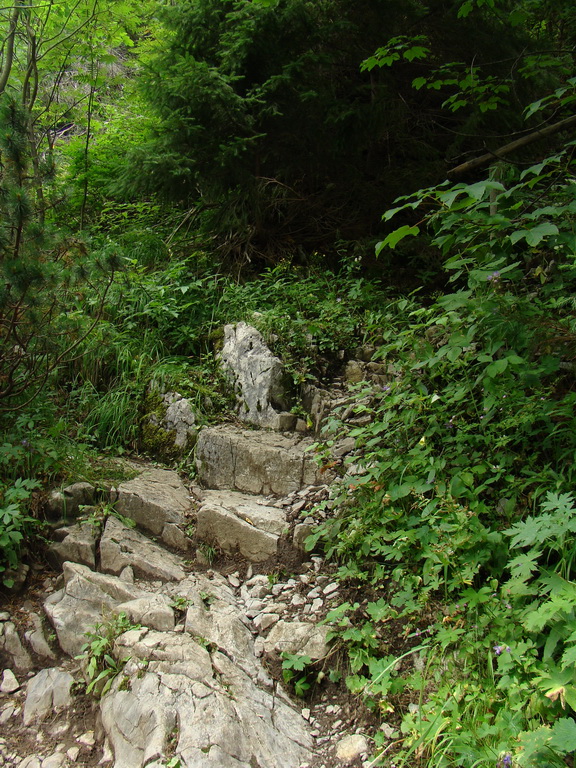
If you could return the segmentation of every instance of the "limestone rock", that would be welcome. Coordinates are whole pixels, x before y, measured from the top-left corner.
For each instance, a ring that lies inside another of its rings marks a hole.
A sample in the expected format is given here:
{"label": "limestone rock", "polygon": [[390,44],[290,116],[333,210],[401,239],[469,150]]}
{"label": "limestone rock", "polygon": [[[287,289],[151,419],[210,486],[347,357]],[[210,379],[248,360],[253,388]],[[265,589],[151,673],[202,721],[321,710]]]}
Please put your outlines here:
{"label": "limestone rock", "polygon": [[87,566],[65,562],[63,568],[65,587],[48,597],[44,604],[45,611],[56,631],[61,648],[71,656],[79,655],[82,646],[86,641],[85,633],[93,630],[95,624],[101,623],[107,614],[111,617],[118,605],[142,597],[148,597],[149,594],[113,576],[92,572]]}
{"label": "limestone rock", "polygon": [[336,757],[345,764],[349,764],[355,761],[359,756],[368,751],[368,742],[364,735],[357,734],[352,734],[341,739],[338,743],[336,749]]}
{"label": "limestone rock", "polygon": [[355,384],[365,380],[365,368],[361,361],[351,360],[347,364],[345,369],[344,378],[348,383]]}
{"label": "limestone rock", "polygon": [[18,763],[18,768],[41,768],[42,763],[40,757],[36,755],[29,755]]}
{"label": "limestone rock", "polygon": [[163,536],[165,526],[173,524],[183,527],[186,523],[186,516],[191,508],[190,500],[185,487],[177,473],[173,471],[154,468],[150,468],[145,471],[135,478],[120,485],[117,490],[118,496],[116,503],[116,509],[123,515],[133,520],[139,525],[157,535]]}
{"label": "limestone rock", "polygon": [[[250,768],[255,765],[296,768],[310,756],[311,741],[300,715],[278,697],[258,688],[251,678],[222,653],[210,654],[190,636],[139,631],[124,634],[117,642],[117,652],[133,658],[124,669],[130,674],[131,665],[135,665],[128,690],[123,690],[117,681],[101,702],[102,724],[114,753],[115,768],[138,768],[165,765],[168,746],[183,768]],[[145,673],[134,663],[138,658],[147,661]]]}
{"label": "limestone rock", "polygon": [[185,631],[194,637],[200,637],[207,642],[226,652],[227,656],[250,675],[264,677],[263,669],[256,659],[254,652],[254,644],[252,634],[242,619],[238,607],[218,601],[206,603],[200,596],[196,596],[192,605],[188,607],[186,615]]}
{"label": "limestone rock", "polygon": [[0,622],[0,652],[3,652],[11,658],[11,662],[10,666],[22,671],[30,671],[34,666],[30,655],[23,645],[19,635],[13,622],[9,621]]}
{"label": "limestone rock", "polygon": [[41,671],[29,681],[24,711],[24,725],[28,725],[35,720],[41,720],[47,715],[69,707],[72,701],[70,691],[74,679],[70,674],[57,668],[49,668]]}
{"label": "limestone rock", "polygon": [[286,652],[293,654],[307,655],[312,659],[320,659],[327,655],[328,649],[326,638],[329,628],[305,622],[281,620],[273,626],[263,644],[264,651],[270,653],[275,651],[279,653]]}
{"label": "limestone rock", "polygon": [[170,631],[174,629],[175,623],[174,610],[170,607],[169,600],[164,595],[152,593],[152,594],[122,603],[115,608],[118,613],[124,612],[129,620],[135,624],[140,624],[148,627],[152,627],[161,631]]}
{"label": "limestone rock", "polygon": [[310,524],[306,523],[302,523],[296,525],[294,529],[293,536],[293,543],[296,548],[302,550],[300,551],[305,551],[305,541],[312,533],[314,526]]}
{"label": "limestone rock", "polygon": [[59,567],[66,561],[70,561],[83,564],[94,569],[96,561],[96,532],[93,525],[88,522],[83,522],[58,529],[53,534],[60,540],[51,543],[48,551]]}
{"label": "limestone rock", "polygon": [[143,438],[144,448],[155,455],[166,458],[182,455],[193,447],[197,434],[196,415],[189,400],[176,392],[161,393],[156,389],[151,388],[145,402],[148,406],[150,399],[154,401],[154,410],[146,415],[147,422],[143,427]]}
{"label": "limestone rock", "polygon": [[264,499],[248,496],[235,492],[207,491],[204,496],[204,500],[197,514],[197,537],[202,540],[215,542],[226,553],[237,549],[243,556],[252,561],[259,562],[275,555],[277,551],[278,538],[287,525],[283,510],[267,505]]}
{"label": "limestone rock", "polygon": [[56,753],[44,759],[41,764],[41,768],[63,768],[66,763],[66,756],[61,753]]}
{"label": "limestone rock", "polygon": [[258,330],[244,322],[233,325],[227,325],[224,329],[224,344],[219,357],[223,369],[234,385],[237,398],[237,411],[241,420],[247,423],[266,428],[277,429],[293,429],[296,419],[292,414],[282,413],[287,408],[287,399],[284,368],[279,358],[273,355]]}
{"label": "limestone rock", "polygon": [[52,517],[57,518],[65,518],[75,517],[79,514],[81,506],[88,506],[94,504],[96,495],[96,490],[94,486],[86,482],[77,482],[59,491],[53,491],[49,497],[48,506],[48,510]]}
{"label": "limestone rock", "polygon": [[24,633],[25,638],[34,652],[40,657],[55,660],[56,655],[51,648],[45,636],[43,623],[41,617],[34,612],[30,612],[29,616],[32,622],[34,629],[28,630]]}
{"label": "limestone rock", "polygon": [[199,481],[206,487],[217,489],[230,489],[253,494],[285,496],[308,485],[320,485],[329,479],[320,472],[310,453],[304,451],[312,442],[299,436],[289,437],[269,432],[257,432],[226,425],[212,427],[205,427],[200,431],[196,450],[196,459]]}
{"label": "limestone rock", "polygon": [[103,571],[119,575],[125,567],[130,566],[136,575],[166,581],[181,581],[185,576],[182,559],[168,552],[135,530],[128,527],[114,517],[109,517],[106,524],[100,543],[101,567]]}
{"label": "limestone rock", "polygon": [[5,669],[2,675],[2,680],[0,684],[0,693],[13,693],[20,688],[20,684],[17,679],[13,672],[9,669]]}

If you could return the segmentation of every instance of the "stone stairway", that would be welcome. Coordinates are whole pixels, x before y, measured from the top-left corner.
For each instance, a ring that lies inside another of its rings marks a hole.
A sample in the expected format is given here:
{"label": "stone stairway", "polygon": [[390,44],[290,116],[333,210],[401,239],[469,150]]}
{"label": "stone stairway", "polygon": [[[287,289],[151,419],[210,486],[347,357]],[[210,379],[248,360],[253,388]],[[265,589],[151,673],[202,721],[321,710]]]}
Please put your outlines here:
{"label": "stone stairway", "polygon": [[[12,654],[9,665],[18,679],[39,666],[47,667],[10,694],[8,707],[0,702],[0,716],[12,733],[22,724],[43,734],[42,744],[30,743],[21,759],[36,758],[26,763],[4,757],[4,765],[50,768],[72,764],[80,735],[74,733],[74,710],[79,701],[72,684],[82,676],[81,664],[75,660],[93,627],[123,613],[136,628],[123,633],[114,643],[114,659],[127,661],[94,712],[93,743],[79,745],[88,766],[94,761],[117,768],[158,768],[162,766],[238,768],[292,768],[330,764],[318,752],[315,740],[319,733],[306,706],[303,710],[267,672],[261,657],[278,657],[283,650],[319,659],[327,655],[326,628],[316,621],[337,597],[338,585],[325,583],[312,560],[301,574],[282,582],[257,573],[260,562],[277,563],[279,541],[289,542],[298,513],[326,492],[325,479],[305,451],[307,440],[221,425],[199,436],[199,478],[217,488],[194,487],[191,494],[175,472],[151,467],[109,493],[124,521],[110,515],[99,533],[91,522],[76,522],[60,528],[51,553],[62,565],[62,576],[48,587],[43,606],[57,637],[58,647],[43,657],[40,646],[28,653],[25,640],[19,654]],[[214,569],[199,571],[189,556],[204,542],[238,560],[236,569],[226,577]],[[55,723],[67,734],[55,745]],[[250,489],[269,492],[267,496],[246,493]],[[252,479],[249,467],[258,467]],[[125,524],[132,519],[138,528]]]}
{"label": "stone stairway", "polygon": [[[327,498],[330,475],[317,467],[309,450],[312,440],[297,433],[280,433],[224,424],[199,430],[196,449],[197,485],[186,487],[176,472],[140,464],[137,477],[107,490],[104,499],[115,510],[97,527],[96,501],[96,490],[82,482],[52,496],[52,514],[65,514],[68,523],[57,529],[50,555],[63,573],[45,580],[32,602],[0,615],[0,653],[6,667],[0,688],[0,722],[7,736],[0,738],[0,767],[41,768],[102,765],[123,768],[320,768],[367,765],[368,740],[358,731],[357,714],[324,700],[310,706],[296,700],[269,674],[266,663],[279,666],[280,653],[303,654],[320,663],[330,654],[326,626],[319,622],[340,600],[338,583],[322,572],[321,558],[306,558],[301,545],[311,527],[307,514],[316,501]],[[99,700],[88,697],[74,685],[85,675],[85,662],[78,660],[88,632],[112,626],[120,614],[133,626],[116,637],[111,655],[119,673]],[[222,556],[223,572],[206,561],[208,551]],[[54,641],[41,615],[43,609],[54,631]],[[92,511],[92,520],[75,519]]]}

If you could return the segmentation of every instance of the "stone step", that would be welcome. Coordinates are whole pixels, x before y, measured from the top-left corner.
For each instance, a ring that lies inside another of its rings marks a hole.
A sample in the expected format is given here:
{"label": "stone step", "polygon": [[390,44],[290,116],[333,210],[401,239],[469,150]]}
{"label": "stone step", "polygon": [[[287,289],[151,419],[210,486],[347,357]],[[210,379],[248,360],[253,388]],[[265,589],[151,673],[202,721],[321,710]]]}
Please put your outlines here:
{"label": "stone step", "polygon": [[196,450],[196,464],[200,484],[207,488],[235,490],[251,494],[285,496],[306,486],[325,484],[327,479],[315,462],[312,453],[305,450],[312,445],[312,440],[298,435],[289,435],[244,429],[231,425],[218,425],[200,430]]}
{"label": "stone step", "polygon": [[116,491],[116,499],[113,494],[110,499],[115,502],[115,508],[119,513],[128,518],[172,547],[186,551],[190,545],[185,530],[192,508],[192,503],[188,492],[177,472],[158,468],[150,467],[135,478],[119,485]]}
{"label": "stone step", "polygon": [[232,491],[209,490],[204,492],[203,501],[197,512],[197,524],[196,535],[199,540],[217,545],[219,549],[228,553],[236,551],[249,560],[257,563],[277,555],[279,537],[288,527],[285,510],[271,506],[265,497],[252,496]]}

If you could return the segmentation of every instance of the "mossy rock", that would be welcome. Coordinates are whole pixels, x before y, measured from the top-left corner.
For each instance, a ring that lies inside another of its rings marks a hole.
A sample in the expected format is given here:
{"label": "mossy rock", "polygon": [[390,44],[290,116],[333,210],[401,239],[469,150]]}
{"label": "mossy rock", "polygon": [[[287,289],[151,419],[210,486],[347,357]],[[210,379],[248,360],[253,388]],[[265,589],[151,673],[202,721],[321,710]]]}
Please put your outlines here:
{"label": "mossy rock", "polygon": [[[140,437],[140,446],[142,450],[153,457],[168,463],[174,462],[191,451],[196,441],[195,417],[190,408],[188,401],[177,393],[170,393],[162,394],[156,389],[150,389],[144,399],[142,410]],[[169,415],[169,409],[175,403],[186,403],[186,408],[190,415],[188,419],[180,429],[171,427],[171,421]]]}

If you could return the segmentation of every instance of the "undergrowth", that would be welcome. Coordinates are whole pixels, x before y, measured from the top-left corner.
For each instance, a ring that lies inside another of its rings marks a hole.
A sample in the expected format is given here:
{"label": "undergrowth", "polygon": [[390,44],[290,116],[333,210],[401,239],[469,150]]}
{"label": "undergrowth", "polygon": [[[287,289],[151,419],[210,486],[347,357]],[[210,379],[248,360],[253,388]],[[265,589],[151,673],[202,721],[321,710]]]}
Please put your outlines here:
{"label": "undergrowth", "polygon": [[[348,649],[350,671],[346,684],[380,713],[387,726],[377,739],[373,765],[477,768],[483,766],[528,768],[571,765],[576,747],[576,561],[576,501],[573,494],[576,441],[574,362],[576,342],[572,296],[576,278],[572,158],[569,150],[502,183],[493,181],[423,190],[391,213],[422,208],[435,245],[444,252],[454,290],[425,305],[414,297],[390,303],[376,315],[366,331],[383,339],[374,358],[386,361],[394,373],[381,391],[365,384],[356,387],[354,415],[365,417],[360,427],[335,417],[328,426],[331,439],[352,436],[357,448],[326,506],[333,511],[307,542],[309,549],[320,546],[339,563],[339,578],[364,586],[370,597],[362,603],[344,604],[330,613],[334,634]],[[419,229],[413,225],[399,228],[381,246],[393,245]]]}

